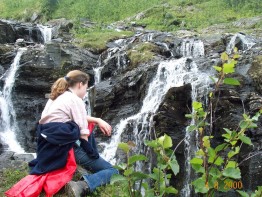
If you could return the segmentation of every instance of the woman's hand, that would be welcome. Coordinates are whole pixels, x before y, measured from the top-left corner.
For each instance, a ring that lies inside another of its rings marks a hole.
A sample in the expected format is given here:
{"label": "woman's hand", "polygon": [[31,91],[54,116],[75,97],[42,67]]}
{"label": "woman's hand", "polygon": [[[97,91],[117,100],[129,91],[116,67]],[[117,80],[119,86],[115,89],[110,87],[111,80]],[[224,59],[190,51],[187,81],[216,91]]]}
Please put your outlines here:
{"label": "woman's hand", "polygon": [[110,136],[111,135],[112,127],[105,121],[100,118],[99,117],[97,123],[100,129],[105,135]]}
{"label": "woman's hand", "polygon": [[92,116],[87,116],[87,121],[91,122],[95,122],[97,125],[98,123],[98,125],[100,129],[103,133],[104,134],[108,136],[110,136],[111,135],[112,127],[105,121],[100,118],[90,117]]}

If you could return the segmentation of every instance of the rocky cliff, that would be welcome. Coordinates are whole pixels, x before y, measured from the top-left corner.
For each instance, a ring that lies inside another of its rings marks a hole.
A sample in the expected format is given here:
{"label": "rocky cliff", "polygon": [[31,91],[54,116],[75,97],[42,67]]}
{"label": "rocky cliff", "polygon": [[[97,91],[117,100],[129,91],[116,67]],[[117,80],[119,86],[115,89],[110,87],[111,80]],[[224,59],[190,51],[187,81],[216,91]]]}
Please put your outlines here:
{"label": "rocky cliff", "polygon": [[[236,76],[241,82],[241,87],[222,87],[215,115],[214,132],[217,142],[221,141],[220,135],[223,127],[235,128],[244,112],[252,115],[262,107],[261,80],[262,70],[262,49],[261,30],[255,29],[248,29],[247,33],[231,34],[222,27],[215,33],[212,28],[203,30],[203,34],[192,36],[193,32],[177,32],[177,35],[163,32],[137,30],[135,36],[125,39],[108,42],[107,49],[100,54],[95,54],[90,50],[76,47],[72,42],[68,29],[73,25],[69,22],[53,22],[49,24],[55,31],[51,41],[43,45],[43,38],[36,25],[11,23],[6,21],[0,21],[0,82],[0,88],[4,83],[5,77],[4,73],[7,71],[15,56],[17,49],[22,45],[27,47],[27,51],[23,55],[20,61],[20,67],[17,72],[14,87],[12,93],[12,100],[16,113],[16,121],[19,127],[19,131],[17,131],[18,139],[26,151],[35,152],[35,127],[47,100],[44,95],[49,93],[51,85],[58,77],[63,77],[69,70],[79,69],[89,73],[92,79],[91,85],[95,83],[92,89],[92,97],[90,101],[92,105],[93,115],[104,119],[115,126],[122,120],[140,112],[150,84],[155,76],[160,63],[184,57],[188,58],[184,66],[190,67],[194,61],[200,71],[212,76],[212,66],[220,63],[220,55],[223,51],[230,50],[229,44],[238,47],[241,56],[238,63]],[[185,136],[185,128],[190,122],[184,115],[191,112],[192,92],[191,84],[186,83],[178,87],[171,87],[163,98],[156,111],[153,115],[154,129],[158,135],[166,133],[172,137],[175,147]],[[244,147],[239,161],[243,160],[253,154],[257,155],[241,163],[244,188],[254,190],[258,185],[262,185],[261,179],[256,178],[262,176],[261,162],[262,130],[260,117],[259,127],[248,131],[248,135],[252,140],[253,146]],[[177,156],[181,170],[174,182],[178,190],[183,188],[183,180],[186,174],[185,163],[185,144],[182,143],[177,152]],[[130,122],[121,135],[121,140],[126,141],[134,138],[132,131],[132,123]],[[195,55],[194,48],[199,41],[203,42],[204,54]],[[98,131],[98,142],[110,142],[110,138],[102,136]],[[206,100],[205,92],[199,92],[198,100]],[[100,69],[101,80],[94,80],[97,75],[96,69]],[[149,57],[145,61],[140,58],[145,56]],[[23,38],[22,44],[16,41]],[[252,46],[247,44],[251,42]]]}

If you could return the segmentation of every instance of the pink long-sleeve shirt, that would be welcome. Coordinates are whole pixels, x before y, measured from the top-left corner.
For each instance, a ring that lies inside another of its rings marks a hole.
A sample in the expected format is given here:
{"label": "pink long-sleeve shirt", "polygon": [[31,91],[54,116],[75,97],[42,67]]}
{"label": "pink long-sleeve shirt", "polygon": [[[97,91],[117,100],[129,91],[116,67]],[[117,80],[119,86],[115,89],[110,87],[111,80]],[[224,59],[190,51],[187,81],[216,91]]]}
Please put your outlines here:
{"label": "pink long-sleeve shirt", "polygon": [[54,100],[49,99],[42,113],[41,118],[39,121],[40,124],[43,124],[51,122],[62,122],[64,123],[70,121],[74,121],[79,126],[81,135],[86,134],[90,134],[89,130],[87,128],[87,114],[83,100],[73,93],[68,91],[65,91],[64,93],[59,96]]}

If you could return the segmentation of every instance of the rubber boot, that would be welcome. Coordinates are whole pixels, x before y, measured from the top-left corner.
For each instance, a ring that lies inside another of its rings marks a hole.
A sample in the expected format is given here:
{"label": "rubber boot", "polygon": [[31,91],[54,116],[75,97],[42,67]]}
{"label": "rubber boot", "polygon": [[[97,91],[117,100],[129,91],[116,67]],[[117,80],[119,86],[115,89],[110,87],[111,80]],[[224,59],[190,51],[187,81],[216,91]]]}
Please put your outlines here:
{"label": "rubber boot", "polygon": [[74,182],[76,181],[70,181],[70,182],[66,184],[65,189],[66,192],[68,197],[84,197],[89,193],[89,189],[87,183],[84,181],[80,181]]}

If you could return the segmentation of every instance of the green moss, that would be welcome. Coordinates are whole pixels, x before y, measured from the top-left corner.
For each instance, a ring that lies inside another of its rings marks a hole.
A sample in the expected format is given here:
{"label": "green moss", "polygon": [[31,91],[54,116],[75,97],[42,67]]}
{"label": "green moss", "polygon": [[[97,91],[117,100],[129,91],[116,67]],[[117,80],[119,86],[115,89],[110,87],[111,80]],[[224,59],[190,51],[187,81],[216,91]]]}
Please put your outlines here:
{"label": "green moss", "polygon": [[106,30],[94,30],[92,31],[81,32],[77,32],[75,33],[76,41],[75,39],[75,44],[83,48],[88,48],[92,49],[96,52],[100,52],[106,49],[106,43],[112,40],[129,37],[133,35],[135,33],[128,31],[124,31],[118,32],[120,31]]}
{"label": "green moss", "polygon": [[0,188],[0,196],[4,196],[4,192],[5,192],[9,189],[16,183],[20,180],[27,175],[28,175],[28,169],[27,165],[19,169],[12,169],[14,168],[4,169],[4,170],[0,172],[0,183],[1,181]]}
{"label": "green moss", "polygon": [[127,52],[128,58],[129,58],[131,62],[130,64],[131,68],[133,68],[137,66],[138,64],[147,62],[153,59],[154,58],[156,53],[159,52],[159,48],[155,45],[151,43],[147,42],[143,43],[141,43],[134,47],[134,49],[132,49]]}

